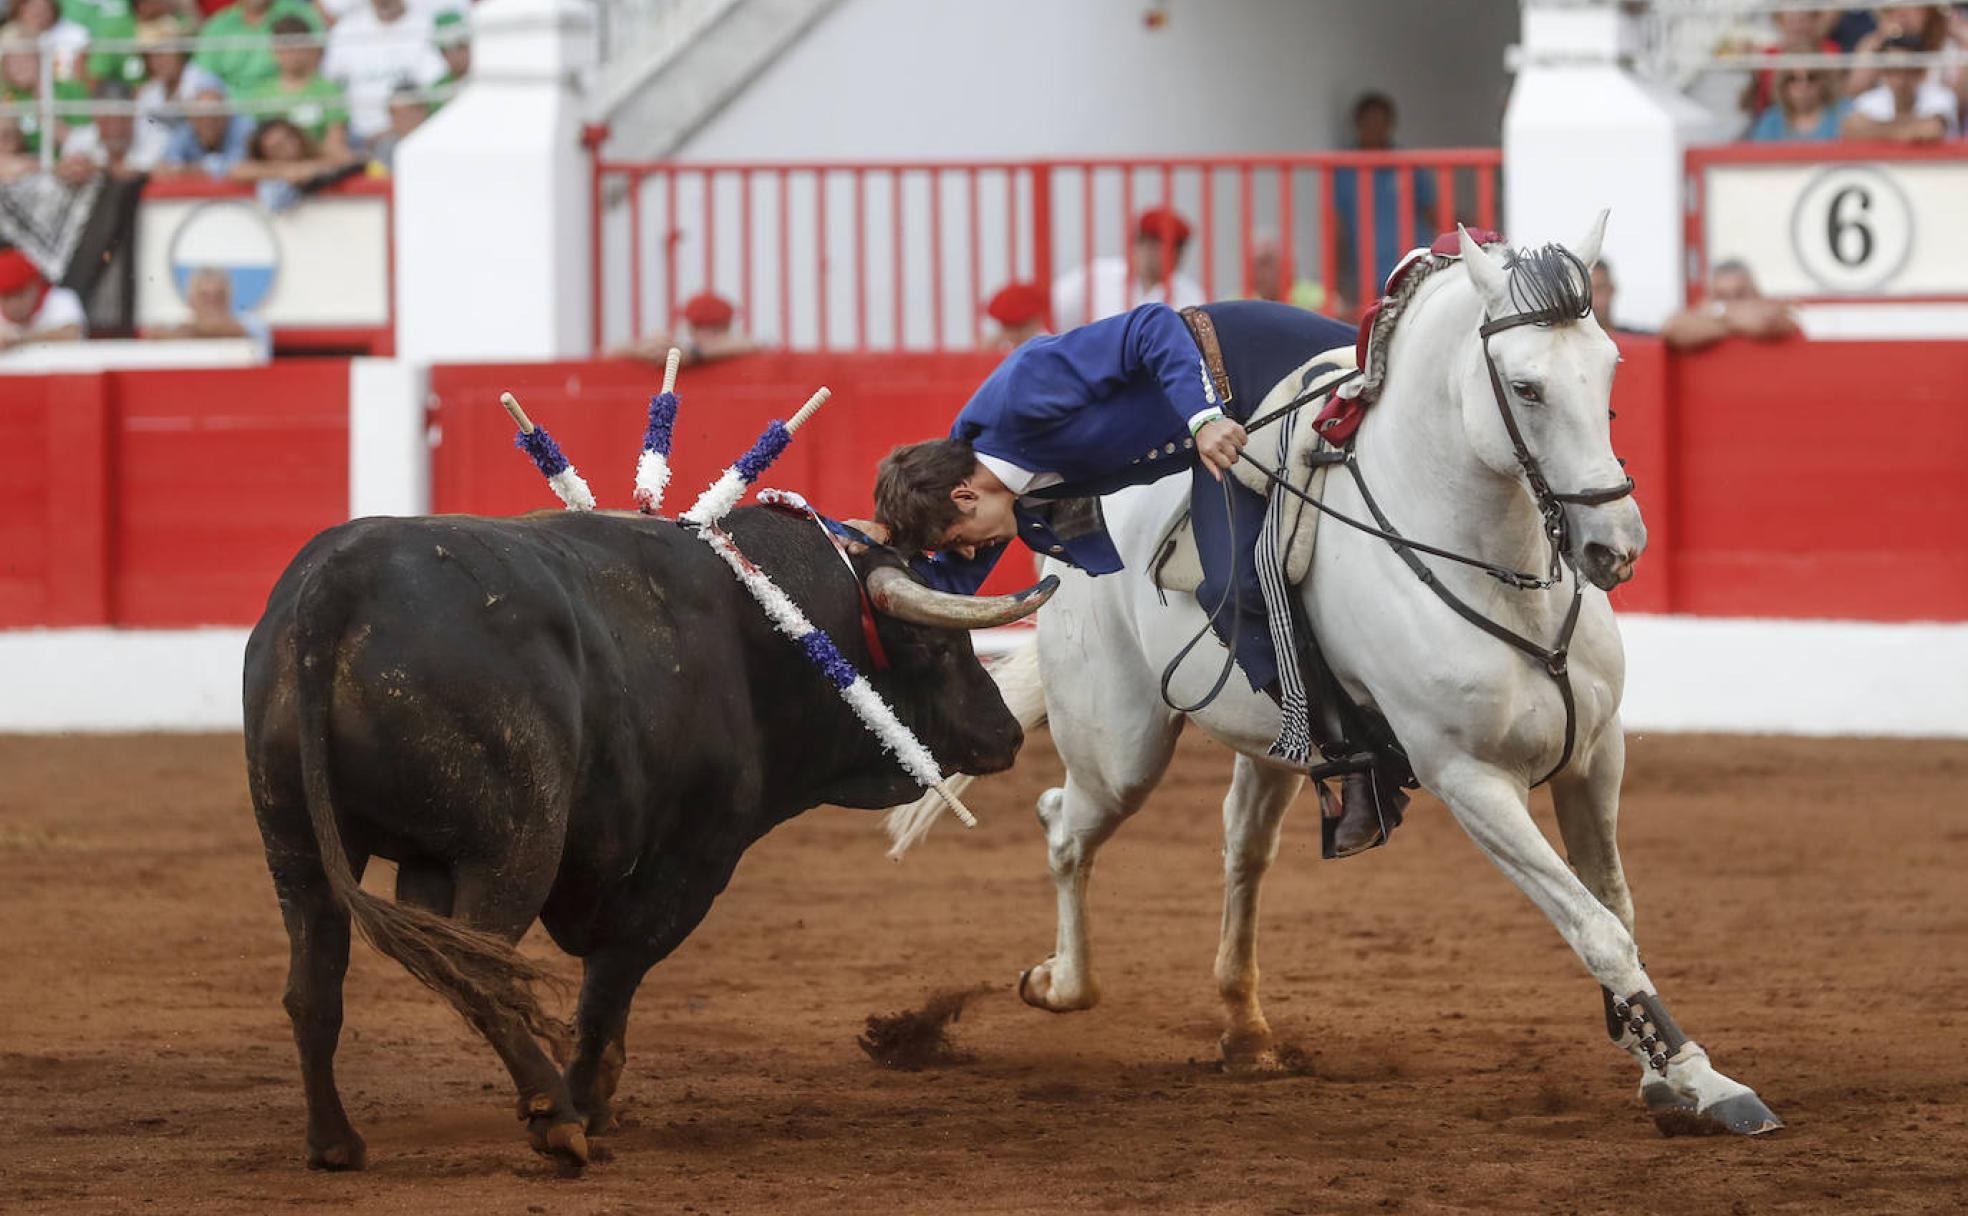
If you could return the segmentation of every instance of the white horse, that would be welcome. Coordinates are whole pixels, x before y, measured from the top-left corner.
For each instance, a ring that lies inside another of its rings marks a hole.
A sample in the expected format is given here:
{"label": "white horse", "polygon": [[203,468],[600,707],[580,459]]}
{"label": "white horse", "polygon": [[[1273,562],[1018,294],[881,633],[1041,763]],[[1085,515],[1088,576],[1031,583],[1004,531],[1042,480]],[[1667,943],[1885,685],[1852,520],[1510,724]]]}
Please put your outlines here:
{"label": "white horse", "polygon": [[[1627,578],[1645,545],[1645,530],[1611,446],[1608,403],[1618,351],[1588,312],[1527,324],[1525,266],[1495,257],[1462,233],[1459,263],[1436,267],[1413,291],[1393,329],[1383,390],[1358,430],[1353,446],[1370,504],[1354,479],[1335,469],[1325,483],[1324,501],[1342,514],[1370,522],[1375,504],[1400,535],[1519,571],[1544,570],[1551,545],[1534,486],[1561,500],[1568,576],[1542,590],[1511,587],[1469,566],[1421,556],[1441,587],[1497,625],[1549,647],[1578,610],[1567,670],[1553,671],[1454,612],[1387,541],[1325,520],[1309,576],[1297,590],[1329,664],[1350,694],[1390,723],[1422,785],[1441,798],[1481,850],[1545,913],[1607,995],[1608,1032],[1642,1067],[1641,1097],[1668,1131],[1694,1121],[1752,1134],[1782,1126],[1751,1090],[1720,1073],[1663,1009],[1634,945],[1632,904],[1614,837],[1625,750],[1619,715],[1625,656],[1604,590]],[[1038,801],[1059,903],[1056,952],[1020,977],[1023,999],[1051,1012],[1087,1009],[1097,1002],[1086,901],[1094,854],[1161,782],[1182,723],[1158,688],[1164,668],[1204,619],[1192,596],[1160,596],[1142,575],[1188,480],[1172,478],[1106,499],[1107,520],[1130,574],[1094,579],[1054,564],[1064,584],[1040,618],[1038,649],[1045,709],[1068,777]],[[1273,1035],[1259,1004],[1255,936],[1260,883],[1275,854],[1282,817],[1305,777],[1265,754],[1280,725],[1275,703],[1234,678],[1220,698],[1192,716],[1206,732],[1239,753],[1224,806],[1226,890],[1215,976],[1228,1019],[1220,1048],[1231,1067],[1269,1063]],[[1549,778],[1570,868],[1532,821],[1527,793],[1567,752],[1568,713],[1558,680],[1569,680],[1575,706],[1569,759]],[[1209,685],[1215,663],[1191,661],[1175,680],[1170,701],[1189,704]],[[1605,214],[1574,251],[1581,270],[1597,259]],[[910,833],[909,817],[897,815],[890,830]]]}

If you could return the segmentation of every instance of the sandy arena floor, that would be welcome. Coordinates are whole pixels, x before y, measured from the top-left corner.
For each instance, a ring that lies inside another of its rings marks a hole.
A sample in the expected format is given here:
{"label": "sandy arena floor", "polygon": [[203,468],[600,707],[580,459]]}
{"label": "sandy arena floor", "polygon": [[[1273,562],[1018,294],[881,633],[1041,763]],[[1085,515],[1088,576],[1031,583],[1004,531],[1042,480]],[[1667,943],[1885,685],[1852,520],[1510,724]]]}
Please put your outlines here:
{"label": "sandy arena floor", "polygon": [[[1604,1042],[1598,995],[1551,927],[1478,854],[1438,805],[1424,798],[1391,848],[1345,863],[1320,863],[1307,798],[1296,808],[1264,905],[1264,991],[1274,1026],[1310,1060],[1299,1075],[1233,1079],[1212,1068],[1219,1017],[1210,977],[1219,905],[1218,812],[1227,754],[1192,736],[1161,794],[1105,851],[1094,893],[1104,1005],[1064,1018],[1024,1008],[1011,991],[1016,973],[1050,951],[1053,899],[1030,805],[1059,772],[1048,741],[1036,737],[1018,771],[976,786],[977,832],[942,827],[906,864],[889,863],[872,814],[816,811],[761,842],[703,928],[643,986],[609,1159],[568,1180],[527,1150],[498,1061],[398,966],[356,945],[338,1075],[372,1162],[367,1173],[331,1176],[304,1171],[299,1076],[279,996],[288,954],[250,813],[237,737],[0,740],[0,1212],[260,1212],[324,1208],[391,1213],[1160,1210],[1246,1212],[1954,1212],[1968,1189],[1968,744],[1819,742],[1655,736],[1632,744],[1622,836],[1651,970],[1684,1025],[1791,1124],[1761,1140],[1662,1140],[1633,1098],[1634,1070]],[[971,1062],[912,1074],[876,1068],[853,1043],[867,1015],[919,1006],[932,992],[990,984],[954,1029]]]}

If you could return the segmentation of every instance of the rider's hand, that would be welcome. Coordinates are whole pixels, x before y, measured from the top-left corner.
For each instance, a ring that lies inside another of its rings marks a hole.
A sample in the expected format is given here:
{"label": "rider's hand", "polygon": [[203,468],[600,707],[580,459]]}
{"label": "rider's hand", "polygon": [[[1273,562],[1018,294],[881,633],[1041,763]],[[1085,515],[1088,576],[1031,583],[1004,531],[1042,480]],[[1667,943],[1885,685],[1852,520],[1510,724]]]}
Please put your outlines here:
{"label": "rider's hand", "polygon": [[1235,464],[1248,440],[1247,432],[1240,424],[1229,418],[1217,418],[1201,427],[1195,437],[1196,448],[1203,463],[1217,480]]}
{"label": "rider's hand", "polygon": [[[852,520],[843,521],[849,527],[854,528],[871,539],[883,545],[889,544],[890,532],[886,526],[874,521]],[[868,546],[858,541],[843,538],[846,548],[850,553],[858,555],[867,551]]]}

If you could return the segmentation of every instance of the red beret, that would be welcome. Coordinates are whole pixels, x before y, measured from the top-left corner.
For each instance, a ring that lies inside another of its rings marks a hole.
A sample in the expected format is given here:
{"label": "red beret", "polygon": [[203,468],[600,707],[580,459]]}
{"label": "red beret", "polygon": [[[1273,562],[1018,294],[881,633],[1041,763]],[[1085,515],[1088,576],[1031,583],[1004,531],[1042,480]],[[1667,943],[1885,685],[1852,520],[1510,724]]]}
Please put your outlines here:
{"label": "red beret", "polygon": [[1186,244],[1191,235],[1191,227],[1181,214],[1168,207],[1157,207],[1141,212],[1136,221],[1136,239],[1153,239],[1168,242],[1178,246]]}
{"label": "red beret", "polygon": [[0,293],[12,293],[41,280],[40,271],[30,259],[18,248],[0,249]]}
{"label": "red beret", "polygon": [[716,328],[730,325],[736,312],[730,302],[711,292],[703,292],[686,301],[682,310],[684,318],[693,328]]}
{"label": "red beret", "polygon": [[1046,290],[1037,284],[1015,282],[1004,287],[992,296],[986,307],[987,314],[1000,325],[1006,328],[1018,327],[1044,318],[1049,302]]}

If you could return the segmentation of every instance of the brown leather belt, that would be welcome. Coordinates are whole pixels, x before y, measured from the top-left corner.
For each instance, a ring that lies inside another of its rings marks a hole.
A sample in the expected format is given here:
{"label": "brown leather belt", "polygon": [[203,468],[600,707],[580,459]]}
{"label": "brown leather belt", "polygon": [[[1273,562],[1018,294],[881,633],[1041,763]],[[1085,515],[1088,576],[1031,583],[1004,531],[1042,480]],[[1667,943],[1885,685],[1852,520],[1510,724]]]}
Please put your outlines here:
{"label": "brown leather belt", "polygon": [[1227,406],[1233,399],[1231,385],[1211,317],[1202,307],[1193,306],[1181,309],[1179,314],[1189,329],[1202,355],[1204,364],[1210,377],[1220,404]]}

